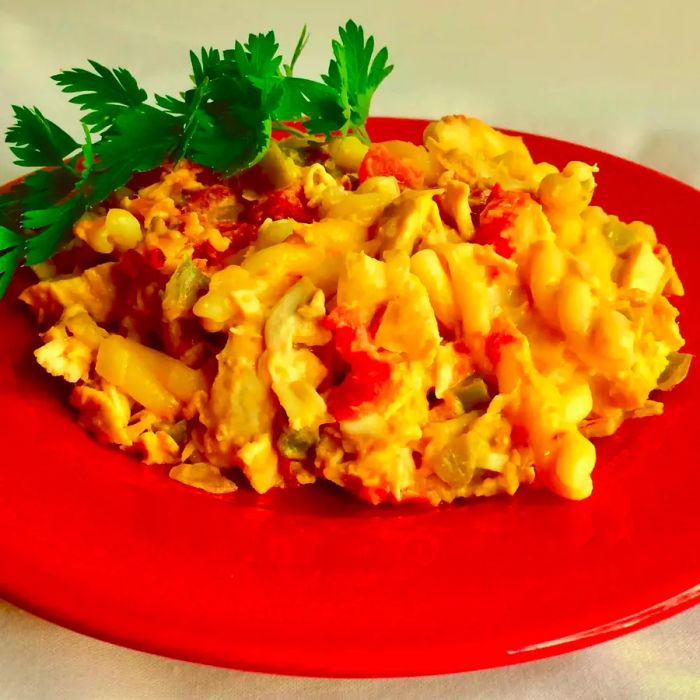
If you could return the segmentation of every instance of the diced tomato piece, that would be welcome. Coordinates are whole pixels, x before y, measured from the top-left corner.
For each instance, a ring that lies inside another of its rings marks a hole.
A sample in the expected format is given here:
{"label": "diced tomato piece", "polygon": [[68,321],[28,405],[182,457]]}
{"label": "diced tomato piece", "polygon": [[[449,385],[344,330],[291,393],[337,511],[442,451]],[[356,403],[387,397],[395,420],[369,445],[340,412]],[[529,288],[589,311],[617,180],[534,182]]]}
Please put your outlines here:
{"label": "diced tomato piece", "polygon": [[165,263],[166,259],[165,255],[160,248],[146,248],[143,253],[143,256],[148,265],[156,269],[162,269]]}
{"label": "diced tomato piece", "polygon": [[193,253],[193,258],[205,259],[212,265],[216,265],[223,264],[226,258],[248,246],[256,241],[258,233],[258,226],[243,222],[218,222],[217,227],[221,234],[228,238],[231,242],[228,248],[224,251],[220,251],[213,247],[209,241],[197,244],[194,248]]}
{"label": "diced tomato piece", "polygon": [[370,147],[362,161],[358,171],[359,181],[363,182],[372,177],[379,176],[394,176],[402,188],[417,188],[423,185],[423,175],[420,169],[408,161],[401,158],[393,153],[385,146],[381,144],[377,144]]}
{"label": "diced tomato piece", "polygon": [[286,488],[295,488],[301,485],[295,477],[292,470],[291,461],[278,452],[277,458],[278,460],[278,469]]}
{"label": "diced tomato piece", "polygon": [[163,349],[170,355],[177,358],[181,358],[187,353],[191,353],[194,348],[199,345],[201,350],[196,354],[205,356],[207,350],[212,349],[206,345],[209,339],[208,334],[203,329],[198,319],[190,318],[180,318],[173,321],[163,321],[161,333],[163,341]]}
{"label": "diced tomato piece", "polygon": [[304,223],[311,223],[314,219],[314,215],[306,200],[302,190],[297,187],[291,187],[280,190],[275,190],[256,202],[252,203],[244,215],[244,219],[250,223],[260,225],[268,218],[273,220],[290,219]]}
{"label": "diced tomato piece", "polygon": [[505,191],[500,184],[496,184],[490,194],[485,207],[481,213],[474,241],[478,243],[493,245],[496,252],[503,257],[510,258],[515,251],[510,235],[521,209],[533,200],[529,193]]}
{"label": "diced tomato piece", "polygon": [[224,259],[228,254],[228,250],[222,252],[215,249],[208,240],[194,246],[192,254],[193,259],[197,259],[206,260],[209,264],[214,265],[223,264]]}
{"label": "diced tomato piece", "polygon": [[511,433],[511,443],[516,447],[524,447],[528,445],[529,437],[527,429],[523,425],[517,424],[512,426]]}
{"label": "diced tomato piece", "polygon": [[226,252],[228,254],[242,249],[252,244],[257,240],[258,232],[258,226],[254,224],[243,222],[234,222],[222,221],[216,225],[221,234],[232,242]]}
{"label": "diced tomato piece", "polygon": [[132,282],[143,277],[145,284],[153,282],[160,282],[165,279],[161,273],[154,270],[140,253],[132,249],[123,253],[114,269],[119,278],[119,282],[123,282],[126,287],[133,287]]}
{"label": "diced tomato piece", "polygon": [[499,277],[500,273],[499,269],[495,266],[487,266],[486,270],[486,274],[489,281],[492,281]]}
{"label": "diced tomato piece", "polygon": [[330,413],[338,420],[349,420],[359,415],[359,410],[363,405],[375,402],[384,387],[391,377],[391,367],[389,363],[373,357],[368,352],[357,352],[352,354],[349,360],[351,367],[350,371],[341,384],[330,391],[327,400],[327,406]]}
{"label": "diced tomato piece", "polygon": [[368,329],[368,335],[373,341],[380,327],[386,311],[387,305],[383,304],[378,307],[373,316],[369,324]]}
{"label": "diced tomato piece", "polygon": [[221,175],[210,168],[205,166],[197,165],[184,161],[183,164],[185,164],[196,173],[197,181],[207,186],[221,184]]}
{"label": "diced tomato piece", "polygon": [[333,331],[333,339],[336,352],[349,366],[348,372],[341,383],[331,389],[327,400],[328,410],[338,420],[348,420],[357,416],[362,406],[376,401],[391,375],[391,365],[375,356],[376,351],[370,342],[366,327],[360,324],[353,310],[340,306],[323,319],[323,325]]}
{"label": "diced tomato piece", "polygon": [[503,347],[516,341],[515,337],[508,332],[495,331],[486,336],[485,347],[485,354],[495,368],[498,364],[502,353]]}
{"label": "diced tomato piece", "polygon": [[430,501],[426,496],[420,495],[402,495],[400,499],[395,496],[389,488],[378,486],[366,486],[359,477],[347,474],[343,478],[343,486],[357,497],[374,505],[378,505],[384,503],[388,503],[394,505],[406,505],[410,504],[415,507],[422,506],[431,506]]}
{"label": "diced tomato piece", "polygon": [[395,496],[386,488],[361,485],[356,491],[356,495],[361,499],[368,502],[373,505],[378,505],[382,503],[389,503],[395,505],[399,503]]}
{"label": "diced tomato piece", "polygon": [[131,329],[135,330],[143,338],[149,338],[148,343],[158,348],[161,342],[162,306],[162,293],[168,278],[164,273],[155,268],[140,254],[134,250],[126,250],[113,269],[112,275],[118,291],[114,317],[123,321],[129,319]]}
{"label": "diced tomato piece", "polygon": [[322,319],[321,323],[327,329],[333,331],[334,337],[335,348],[344,360],[348,360],[353,351],[353,344],[362,344],[366,339],[366,331],[364,334],[365,338],[360,339],[363,330],[355,312],[343,306],[338,306],[332,312]]}
{"label": "diced tomato piece", "polygon": [[235,198],[235,192],[228,184],[217,183],[196,191],[191,194],[187,203],[183,209],[187,211],[205,212],[218,203],[228,198]]}
{"label": "diced tomato piece", "polygon": [[165,165],[148,171],[142,172],[134,173],[126,186],[132,191],[137,192],[141,189],[160,181],[162,174],[168,169]]}
{"label": "diced tomato piece", "polygon": [[51,259],[51,263],[55,266],[57,274],[70,274],[84,270],[108,259],[104,254],[98,253],[86,244],[81,243],[66,250],[60,251]]}

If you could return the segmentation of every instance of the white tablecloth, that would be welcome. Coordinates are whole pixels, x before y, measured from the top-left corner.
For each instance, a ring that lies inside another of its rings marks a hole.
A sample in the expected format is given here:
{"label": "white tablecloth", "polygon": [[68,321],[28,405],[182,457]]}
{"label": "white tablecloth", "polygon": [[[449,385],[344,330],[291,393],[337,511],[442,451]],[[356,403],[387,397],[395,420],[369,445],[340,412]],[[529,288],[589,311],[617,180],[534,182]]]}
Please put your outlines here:
{"label": "white tablecloth", "polygon": [[7,700],[120,700],[139,698],[171,700],[212,700],[293,698],[327,700],[350,700],[468,698],[472,700],[551,700],[697,700],[700,696],[700,607],[636,633],[585,650],[522,665],[464,674],[406,679],[344,680],[284,677],[232,671],[176,661],[121,648],[64,630],[8,605],[0,605],[0,698]]}
{"label": "white tablecloth", "polygon": [[[10,123],[9,103],[37,104],[61,124],[75,123],[75,111],[58,93],[48,77],[58,69],[82,65],[89,56],[106,64],[129,66],[148,89],[168,93],[181,89],[187,72],[186,49],[203,45],[227,46],[248,32],[275,28],[284,49],[291,50],[301,25],[307,22],[313,38],[299,64],[300,73],[317,74],[326,67],[330,37],[349,14],[389,46],[396,70],[376,96],[373,113],[432,117],[465,111],[500,125],[571,140],[622,155],[700,187],[700,92],[697,74],[700,63],[700,3],[683,0],[611,0],[460,3],[453,0],[386,2],[359,0],[344,6],[334,3],[220,0],[188,3],[159,0],[145,2],[0,0],[0,130]],[[174,661],[113,646],[64,630],[1,602],[0,607],[0,699],[153,698],[455,698],[700,698],[700,609],[691,610],[658,625],[590,649],[520,666],[445,677],[360,681],[285,678],[230,671]],[[0,183],[19,172],[5,149],[0,151]]]}

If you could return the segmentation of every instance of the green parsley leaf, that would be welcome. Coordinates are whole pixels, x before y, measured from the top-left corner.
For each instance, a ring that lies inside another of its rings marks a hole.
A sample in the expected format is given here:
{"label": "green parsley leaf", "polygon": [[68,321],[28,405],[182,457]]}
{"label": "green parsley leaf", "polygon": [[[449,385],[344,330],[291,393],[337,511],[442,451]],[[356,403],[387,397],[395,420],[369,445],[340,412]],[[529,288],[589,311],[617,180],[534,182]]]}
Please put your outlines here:
{"label": "green parsley leaf", "polygon": [[55,254],[62,244],[68,241],[72,233],[73,226],[86,210],[86,200],[80,196],[75,196],[62,203],[45,209],[27,211],[23,218],[23,226],[27,229],[41,231],[29,237],[25,240],[26,252],[26,265],[35,265],[48,259]]}
{"label": "green parsley leaf", "polygon": [[346,121],[343,131],[353,128],[362,136],[366,137],[364,125],[368,117],[371,100],[374,93],[383,80],[392,72],[393,66],[387,64],[389,51],[384,47],[374,56],[374,38],[370,35],[365,42],[364,29],[350,19],[344,27],[339,28],[340,41],[333,40],[332,45],[334,57],[329,64],[328,74],[322,76],[323,81],[337,91]]}
{"label": "green parsley leaf", "polygon": [[293,77],[285,79],[283,86],[283,95],[274,113],[274,119],[280,122],[293,121],[297,122],[304,121],[304,125],[310,134],[329,134],[334,131],[341,130],[347,122],[336,91],[326,84],[306,79]]}
{"label": "green parsley leaf", "polygon": [[276,40],[274,32],[270,31],[266,34],[250,34],[244,47],[240,42],[236,42],[234,49],[224,51],[223,56],[228,65],[235,64],[236,71],[241,75],[248,78],[265,93],[270,91],[281,81],[280,65],[283,59],[278,53],[279,46]]}
{"label": "green parsley leaf", "polygon": [[156,93],[155,98],[156,104],[162,109],[171,114],[177,116],[184,116],[188,110],[188,102],[187,95],[194,91],[188,91],[179,97],[158,95]]}
{"label": "green parsley leaf", "polygon": [[26,211],[48,208],[65,199],[72,191],[76,184],[76,177],[66,170],[59,168],[48,170],[39,170],[32,173],[24,179],[23,184],[26,189],[23,195],[23,204]]}
{"label": "green parsley leaf", "polygon": [[4,295],[24,253],[24,249],[25,239],[9,229],[0,225],[0,298]]}
{"label": "green parsley leaf", "polygon": [[220,75],[220,71],[222,59],[219,50],[212,48],[207,49],[203,47],[200,51],[199,58],[195,52],[190,51],[190,60],[192,68],[192,80],[196,87],[203,83],[205,79],[212,80]]}
{"label": "green parsley leaf", "polygon": [[203,82],[197,86],[194,90],[189,91],[184,102],[185,108],[184,112],[180,115],[183,121],[182,133],[179,145],[173,157],[175,162],[179,161],[188,153],[191,143],[202,123],[206,118],[206,113],[203,111],[202,106],[208,95],[210,88],[209,79],[205,78]]}
{"label": "green parsley leaf", "polygon": [[143,104],[126,111],[116,118],[109,137],[101,140],[95,146],[97,165],[89,181],[93,189],[88,194],[89,204],[97,204],[105,199],[118,188],[124,186],[135,172],[145,172],[161,166],[176,148],[179,141],[181,129],[181,120],[170,114],[151,106]]}
{"label": "green parsley leaf", "polygon": [[178,145],[173,154],[173,161],[178,162],[188,154],[193,137],[200,125],[207,117],[206,113],[203,108],[203,104],[206,100],[209,89],[209,78],[205,78],[196,88],[183,92],[180,98],[155,95],[156,103],[168,113],[181,121],[181,135]]}
{"label": "green parsley leaf", "polygon": [[24,209],[24,199],[29,190],[24,181],[14,184],[9,190],[0,194],[0,226],[12,229],[19,229],[22,213]]}
{"label": "green parsley leaf", "polygon": [[82,172],[78,181],[75,186],[79,188],[89,180],[95,165],[95,155],[92,141],[90,131],[87,125],[83,123],[82,125],[85,138],[85,142],[81,148],[82,160]]}
{"label": "green parsley leaf", "polygon": [[266,114],[265,105],[266,97],[261,90],[243,77],[222,76],[210,82],[209,101],[203,108],[205,113],[200,118],[199,127],[193,134],[187,156],[196,163],[209,167],[228,176],[243,169],[250,167],[262,157],[267,149],[271,136],[271,118]]}
{"label": "green parsley leaf", "polygon": [[87,112],[82,121],[90,126],[92,131],[100,132],[111,126],[115,118],[131,107],[137,107],[146,101],[147,93],[141,89],[132,74],[124,68],[110,69],[93,60],[88,60],[94,71],[81,68],[76,68],[60,72],[51,78],[67,93],[77,93],[69,102],[79,105],[81,110]]}
{"label": "green parsley leaf", "polygon": [[64,166],[63,160],[80,146],[72,137],[53,122],[45,118],[43,114],[36,108],[13,105],[12,107],[15,117],[15,123],[9,127],[6,133],[6,142],[10,144],[10,149],[17,159],[14,163],[21,166],[30,167]]}
{"label": "green parsley leaf", "polygon": [[[203,48],[190,54],[194,87],[174,97],[155,95],[155,107],[146,103],[147,95],[126,68],[110,69],[92,60],[89,69],[77,68],[58,73],[52,78],[84,113],[81,123],[85,136],[82,146],[35,108],[14,106],[15,122],[7,131],[6,140],[20,165],[39,169],[0,197],[0,247],[0,284],[1,297],[11,276],[24,257],[29,266],[51,257],[70,236],[74,224],[87,209],[102,202],[136,173],[160,168],[165,161],[186,158],[228,177],[255,164],[268,149],[273,128],[300,134],[288,122],[300,122],[310,135],[352,131],[368,141],[364,126],[374,91],[392,70],[385,47],[375,54],[375,40],[350,20],[332,43],[333,57],[321,81],[295,77],[294,68],[310,37],[304,25],[289,64],[283,64],[274,32],[249,35],[246,43],[236,42],[230,50]],[[101,135],[93,146],[91,132]],[[27,238],[14,231],[33,231]]]}
{"label": "green parsley leaf", "polygon": [[190,52],[195,89],[183,93],[181,100],[163,99],[158,104],[184,119],[182,135],[176,158],[184,157],[228,175],[250,166],[262,157],[269,144],[271,136],[271,115],[283,94],[279,68],[282,58],[278,54],[278,46],[273,31],[266,34],[251,34],[245,45],[237,41],[234,48],[220,54],[217,50],[202,48],[198,54]]}
{"label": "green parsley leaf", "polygon": [[23,247],[25,239],[21,236],[8,228],[0,226],[0,253],[3,253],[8,250],[18,247]]}

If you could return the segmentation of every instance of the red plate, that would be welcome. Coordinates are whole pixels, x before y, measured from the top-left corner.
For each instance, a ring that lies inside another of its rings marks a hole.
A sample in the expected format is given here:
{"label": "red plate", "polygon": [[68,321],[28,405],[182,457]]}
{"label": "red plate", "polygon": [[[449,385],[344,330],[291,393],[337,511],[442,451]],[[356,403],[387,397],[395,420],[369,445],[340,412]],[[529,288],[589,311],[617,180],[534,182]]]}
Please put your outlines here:
{"label": "red plate", "polygon": [[[699,462],[695,439],[700,402],[700,369],[694,368],[688,380],[668,397],[664,416],[627,423],[617,435],[600,443],[594,495],[582,503],[566,502],[544,493],[523,490],[513,499],[494,499],[434,509],[367,507],[329,488],[313,487],[261,496],[243,492],[220,498],[191,490],[167,479],[162,468],[150,467],[92,441],[73,420],[62,385],[46,378],[30,356],[36,337],[28,318],[8,302],[0,305],[4,344],[0,365],[0,423],[4,442],[0,470],[0,594],[24,608],[73,629],[120,644],[175,657],[242,669],[324,676],[389,676],[446,673],[522,662],[587,646],[657,621],[693,604],[700,596]],[[700,265],[697,257],[700,192],[660,174],[594,150],[542,137],[525,136],[534,156],[562,166],[571,158],[600,164],[598,203],[625,218],[648,220],[670,247],[688,292],[682,307],[682,327],[691,349],[700,347]],[[425,122],[376,118],[371,126],[376,138],[419,139]]]}

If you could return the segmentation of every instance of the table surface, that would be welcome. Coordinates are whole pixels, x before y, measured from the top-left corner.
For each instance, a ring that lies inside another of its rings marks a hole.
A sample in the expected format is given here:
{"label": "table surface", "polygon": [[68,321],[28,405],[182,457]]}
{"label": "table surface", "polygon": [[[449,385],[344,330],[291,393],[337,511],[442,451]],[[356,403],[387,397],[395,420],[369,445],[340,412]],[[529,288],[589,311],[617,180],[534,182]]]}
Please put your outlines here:
{"label": "table surface", "polygon": [[[372,113],[435,118],[446,113],[470,113],[494,124],[570,140],[624,156],[700,187],[700,90],[698,86],[700,4],[684,0],[648,1],[590,0],[586,3],[546,0],[457,3],[450,0],[373,2],[355,0],[350,9],[310,2],[250,4],[234,0],[215,0],[183,6],[163,0],[144,3],[64,0],[59,3],[31,0],[21,3],[0,0],[0,84],[4,105],[0,112],[0,131],[10,124],[9,104],[36,104],[61,124],[75,123],[76,111],[62,99],[48,77],[58,69],[84,64],[88,56],[108,65],[127,65],[151,91],[177,92],[187,71],[187,49],[204,44],[225,47],[250,32],[275,28],[283,49],[291,51],[302,23],[307,22],[313,38],[298,65],[301,74],[316,75],[326,68],[330,38],[349,12],[389,48],[396,70],[377,94]],[[700,698],[700,607],[644,630],[580,652],[508,668],[431,678],[341,681],[293,678],[238,672],[179,662],[118,647],[73,633],[0,602],[0,698],[271,698],[293,696],[328,698],[460,697],[481,698]],[[0,183],[19,173],[4,148],[0,154]]]}

